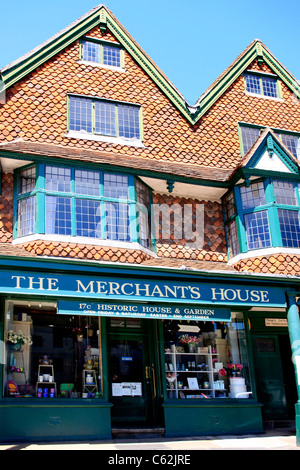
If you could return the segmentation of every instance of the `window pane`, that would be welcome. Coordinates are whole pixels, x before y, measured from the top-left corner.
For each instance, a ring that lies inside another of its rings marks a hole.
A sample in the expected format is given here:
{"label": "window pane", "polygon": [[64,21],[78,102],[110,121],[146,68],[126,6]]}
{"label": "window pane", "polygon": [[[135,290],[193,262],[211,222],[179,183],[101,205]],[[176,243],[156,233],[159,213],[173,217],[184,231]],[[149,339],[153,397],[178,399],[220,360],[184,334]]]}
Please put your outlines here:
{"label": "window pane", "polygon": [[253,183],[248,187],[245,186],[240,188],[240,191],[242,203],[242,208],[244,209],[253,208],[266,204],[266,199],[264,190],[264,186],[263,182],[258,182],[260,183]]}
{"label": "window pane", "polygon": [[51,234],[71,235],[71,199],[62,197],[46,196],[46,233]]}
{"label": "window pane", "polygon": [[150,247],[150,237],[149,222],[149,218],[148,213],[142,212],[144,211],[139,211],[139,230],[140,244],[145,247],[148,248]]}
{"label": "window pane", "polygon": [[251,148],[258,138],[260,133],[260,129],[245,126],[241,126],[242,141],[243,145],[244,154],[246,154],[249,149]]}
{"label": "window pane", "polygon": [[82,44],[82,59],[86,61],[100,63],[100,44],[95,43],[90,41],[83,41]]}
{"label": "window pane", "polygon": [[77,236],[81,236],[97,238],[101,238],[101,223],[100,202],[91,200],[77,199],[76,202],[76,232]]}
{"label": "window pane", "polygon": [[68,168],[55,167],[49,166],[45,166],[45,189],[48,190],[62,192],[71,192],[71,170]]}
{"label": "window pane", "polygon": [[[168,399],[205,399],[206,403],[214,399],[252,398],[248,356],[247,351],[246,332],[243,314],[239,312],[232,312],[232,319],[231,323],[193,321],[194,327],[198,325],[198,332],[190,332],[190,322],[186,320],[164,320],[163,325],[165,360],[165,377]],[[239,377],[239,387],[235,388],[233,377]]]}
{"label": "window pane", "polygon": [[300,153],[299,138],[298,136],[289,135],[285,134],[280,134],[281,139],[283,143],[296,158],[299,158]]}
{"label": "window pane", "polygon": [[246,87],[247,91],[253,93],[257,94],[261,94],[260,83],[259,77],[257,75],[247,74],[245,76],[246,83]]}
{"label": "window pane", "polygon": [[121,64],[120,59],[120,52],[121,52],[119,48],[112,46],[103,45],[103,64],[119,67],[120,67]]}
{"label": "window pane", "polygon": [[277,80],[273,78],[266,77],[262,77],[262,81],[263,91],[264,96],[276,97],[278,96],[277,89]]}
{"label": "window pane", "polygon": [[119,199],[128,199],[128,177],[123,175],[112,174],[108,173],[104,173],[104,196]]}
{"label": "window pane", "polygon": [[282,209],[278,209],[279,220],[282,239],[283,247],[300,247],[300,234],[299,211],[291,211]]}
{"label": "window pane", "polygon": [[95,101],[95,132],[104,135],[115,136],[117,135],[116,130],[116,108],[115,104],[111,103],[107,103],[99,101]]}
{"label": "window pane", "polygon": [[267,212],[263,211],[245,215],[245,222],[247,235],[248,247],[249,250],[254,249],[258,249],[264,247],[270,247],[271,245],[270,232]]}
{"label": "window pane", "polygon": [[92,126],[92,100],[79,97],[70,97],[69,104],[70,123],[69,126],[70,130],[83,131],[91,133],[93,131]]}
{"label": "window pane", "polygon": [[295,190],[294,184],[292,183],[287,182],[279,180],[274,180],[273,183],[274,191],[275,195],[275,199],[277,203],[282,204],[293,205],[297,205],[296,195]]}
{"label": "window pane", "polygon": [[150,203],[149,202],[149,191],[147,186],[146,186],[138,180],[136,180],[136,192],[137,202],[145,207],[145,209],[149,210]]}
{"label": "window pane", "polygon": [[226,228],[227,232],[228,248],[230,258],[238,254],[239,252],[239,246],[237,229],[236,222],[234,219],[233,221],[228,224]]}
{"label": "window pane", "polygon": [[105,203],[106,230],[107,235],[107,239],[113,240],[126,241],[130,241],[129,224],[129,206],[125,204],[111,203]]}
{"label": "window pane", "polygon": [[139,112],[139,108],[135,106],[118,105],[118,109],[119,129],[119,136],[127,138],[133,138],[140,139],[140,129]]}
{"label": "window pane", "polygon": [[[27,302],[22,305],[13,305],[5,316],[5,338],[7,338],[7,345],[5,353],[5,362],[7,366],[3,368],[3,394],[7,397],[11,396],[7,381],[13,381],[17,386],[20,395],[39,399],[40,401],[44,398],[54,400],[61,397],[78,398],[84,397],[83,393],[89,393],[89,398],[98,398],[102,392],[101,361],[99,338],[99,321],[97,317],[57,315],[54,308],[41,303],[41,308],[28,307]],[[17,342],[18,337],[23,337],[22,351],[12,349],[9,343],[10,338]],[[27,313],[27,321],[20,322],[13,319]],[[83,366],[87,362],[87,370],[83,371]],[[23,368],[21,372],[16,370]]]}
{"label": "window pane", "polygon": [[18,202],[18,237],[29,235],[34,233],[35,219],[35,197],[29,197]]}
{"label": "window pane", "polygon": [[77,194],[81,194],[95,196],[100,196],[100,172],[91,171],[75,170],[75,191]]}
{"label": "window pane", "polygon": [[36,169],[37,168],[33,167],[22,171],[19,176],[19,194],[24,194],[32,191],[36,188],[35,187]]}

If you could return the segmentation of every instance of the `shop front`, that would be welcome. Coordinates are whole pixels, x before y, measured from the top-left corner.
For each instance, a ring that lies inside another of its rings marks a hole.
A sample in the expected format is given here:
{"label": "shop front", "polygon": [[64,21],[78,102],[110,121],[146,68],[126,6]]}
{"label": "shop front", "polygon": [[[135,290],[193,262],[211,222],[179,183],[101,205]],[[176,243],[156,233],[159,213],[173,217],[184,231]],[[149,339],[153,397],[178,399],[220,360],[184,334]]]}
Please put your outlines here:
{"label": "shop front", "polygon": [[[95,263],[57,263],[52,260],[32,260],[25,265],[19,260],[7,261],[0,271],[2,317],[1,321],[2,359],[1,371],[0,436],[2,441],[38,440],[103,439],[111,438],[112,429],[120,426],[161,427],[167,436],[182,436],[262,432],[264,419],[300,419],[297,400],[300,333],[298,308],[296,304],[297,293],[290,279],[272,280],[262,277],[223,273],[210,273],[128,266],[120,268],[112,265],[102,266]],[[286,350],[293,356],[288,359]]]}

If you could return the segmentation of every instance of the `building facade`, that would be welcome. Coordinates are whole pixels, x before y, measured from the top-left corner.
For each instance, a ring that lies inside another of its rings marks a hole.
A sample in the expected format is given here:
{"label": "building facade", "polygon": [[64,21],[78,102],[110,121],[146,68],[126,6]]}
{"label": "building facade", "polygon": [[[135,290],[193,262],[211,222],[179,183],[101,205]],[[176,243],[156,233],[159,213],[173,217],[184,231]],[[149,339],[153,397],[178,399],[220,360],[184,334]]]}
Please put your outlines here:
{"label": "building facade", "polygon": [[260,40],[254,40],[191,107],[186,100],[105,6],[97,7],[33,51],[1,70],[0,139],[1,178],[0,267],[1,319],[0,440],[91,439],[110,438],[116,428],[138,426],[159,429],[167,436],[182,436],[261,432],[266,424],[296,422],[297,442],[300,446],[300,323],[299,319],[300,201],[300,89],[297,81]]}

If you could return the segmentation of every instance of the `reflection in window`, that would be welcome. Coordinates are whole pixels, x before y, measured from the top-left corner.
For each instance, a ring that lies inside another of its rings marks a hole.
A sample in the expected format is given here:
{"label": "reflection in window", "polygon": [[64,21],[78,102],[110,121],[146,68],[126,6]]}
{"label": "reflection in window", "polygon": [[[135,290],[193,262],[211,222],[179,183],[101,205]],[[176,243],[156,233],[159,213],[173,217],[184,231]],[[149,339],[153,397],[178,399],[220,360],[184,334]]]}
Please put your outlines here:
{"label": "reflection in window", "polygon": [[263,182],[259,182],[261,183],[253,183],[248,187],[245,186],[241,188],[240,193],[241,191],[241,195],[242,205],[243,209],[253,208],[266,204],[266,199],[264,190],[264,186]]}
{"label": "reflection in window", "polygon": [[69,130],[74,131],[81,131],[99,135],[117,137],[140,140],[141,136],[140,123],[140,106],[131,104],[122,104],[118,102],[107,101],[99,99],[86,98],[75,96],[69,96],[70,107],[69,118]]}
{"label": "reflection in window", "polygon": [[283,246],[287,247],[300,248],[300,234],[299,211],[293,211],[281,209],[278,209],[279,220],[282,239]]}
{"label": "reflection in window", "polygon": [[250,214],[245,214],[245,221],[247,236],[248,246],[249,250],[262,248],[271,246],[271,242],[269,224],[267,211],[263,211],[261,212],[257,212]]}
{"label": "reflection in window", "polygon": [[[26,397],[42,400],[48,398],[96,398],[102,395],[102,382],[100,361],[101,353],[99,346],[99,327],[98,318],[89,317],[57,315],[54,308],[50,308],[42,305],[29,308],[24,305],[10,308],[6,320],[5,330],[6,350],[6,365],[4,376],[4,396],[20,395]],[[11,343],[9,339],[23,336],[26,344]]]}
{"label": "reflection in window", "polygon": [[217,322],[185,321],[166,320],[163,322],[164,334],[166,391],[169,399],[200,399],[207,400],[217,398],[238,398],[247,399],[252,397],[250,381],[249,366],[247,354],[246,337],[243,314],[233,311],[231,323]]}
{"label": "reflection in window", "polygon": [[[24,194],[18,191],[17,202],[18,214],[15,235],[20,237],[37,233],[84,237],[99,239],[115,240],[127,242],[134,241],[147,248],[151,247],[150,200],[149,187],[138,179],[128,175],[91,170],[76,169],[39,164],[38,168],[41,174],[45,174],[45,178],[40,178],[39,188],[30,180],[30,193],[26,190]],[[20,186],[20,191],[25,188],[25,182],[21,181],[24,176],[22,171],[18,174],[17,181]],[[34,175],[36,168],[32,167],[28,175]],[[44,186],[40,183],[44,181]]]}

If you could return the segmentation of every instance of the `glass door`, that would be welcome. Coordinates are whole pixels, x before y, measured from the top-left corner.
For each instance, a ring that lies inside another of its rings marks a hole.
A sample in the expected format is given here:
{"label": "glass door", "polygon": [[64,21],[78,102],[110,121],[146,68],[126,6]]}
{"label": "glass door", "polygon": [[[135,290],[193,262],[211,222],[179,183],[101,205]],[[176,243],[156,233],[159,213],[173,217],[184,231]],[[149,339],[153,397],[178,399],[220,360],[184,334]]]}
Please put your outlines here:
{"label": "glass door", "polygon": [[112,424],[145,424],[151,422],[152,410],[152,368],[149,362],[149,353],[147,336],[140,334],[137,338],[125,332],[116,336],[115,335],[110,338],[109,349],[110,377],[110,388],[111,402],[113,403],[112,412]]}

